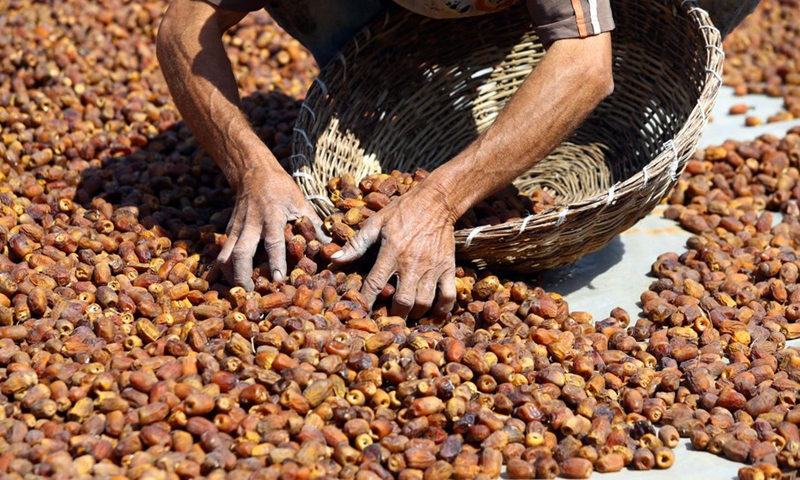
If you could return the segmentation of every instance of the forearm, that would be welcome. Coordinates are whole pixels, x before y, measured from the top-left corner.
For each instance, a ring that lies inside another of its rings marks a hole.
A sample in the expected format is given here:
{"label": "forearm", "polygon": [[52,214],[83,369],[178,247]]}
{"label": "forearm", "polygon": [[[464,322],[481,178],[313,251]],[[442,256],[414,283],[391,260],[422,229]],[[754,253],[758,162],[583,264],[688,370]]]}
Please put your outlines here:
{"label": "forearm", "polygon": [[175,102],[185,121],[206,151],[217,163],[231,184],[235,187],[255,168],[280,168],[276,160],[252,129],[241,111],[238,89],[230,63],[221,40],[223,32],[242,18],[243,14],[231,12],[220,12],[210,5],[198,0],[173,0],[159,31],[158,44],[158,57],[163,73]]}
{"label": "forearm", "polygon": [[578,40],[563,40],[555,43],[531,75],[526,79],[490,128],[463,152],[434,171],[426,181],[427,187],[443,200],[443,207],[451,216],[453,222],[482,199],[505,186],[544,158],[574,130],[612,89],[610,34]]}

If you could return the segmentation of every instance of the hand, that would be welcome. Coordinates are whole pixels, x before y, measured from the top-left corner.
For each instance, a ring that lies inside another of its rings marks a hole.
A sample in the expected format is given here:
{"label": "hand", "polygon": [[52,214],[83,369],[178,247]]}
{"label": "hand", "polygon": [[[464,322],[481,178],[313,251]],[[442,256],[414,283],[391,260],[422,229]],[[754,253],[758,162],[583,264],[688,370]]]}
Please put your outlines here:
{"label": "hand", "polygon": [[250,291],[254,286],[252,278],[254,256],[259,243],[263,239],[273,281],[280,282],[285,277],[287,268],[285,246],[284,229],[287,223],[298,219],[303,216],[309,217],[316,227],[318,239],[326,244],[331,240],[323,233],[321,221],[298,187],[284,170],[264,168],[250,171],[236,186],[237,194],[233,212],[227,228],[228,237],[217,259],[221,269],[229,281]]}
{"label": "hand", "polygon": [[415,318],[421,317],[433,304],[438,284],[439,297],[433,310],[434,314],[443,315],[451,311],[456,299],[455,278],[455,245],[453,224],[437,197],[420,187],[394,201],[366,221],[364,227],[332,258],[333,264],[344,264],[359,258],[380,238],[381,242],[380,251],[373,267],[363,284],[362,292],[371,308],[377,296],[395,272],[399,278],[392,306],[392,314],[403,317],[410,315]]}

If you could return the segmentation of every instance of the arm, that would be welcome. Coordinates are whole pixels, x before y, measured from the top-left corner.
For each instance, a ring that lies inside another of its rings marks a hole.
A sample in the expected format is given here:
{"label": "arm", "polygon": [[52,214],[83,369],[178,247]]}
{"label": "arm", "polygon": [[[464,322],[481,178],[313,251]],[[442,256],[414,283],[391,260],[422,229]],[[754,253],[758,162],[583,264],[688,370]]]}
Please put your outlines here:
{"label": "arm", "polygon": [[427,187],[437,190],[443,195],[445,208],[450,212],[449,221],[453,223],[471,207],[487,196],[505,186],[545,157],[577,128],[580,124],[613,89],[610,33],[605,33],[591,38],[561,40],[554,43],[536,69],[517,91],[491,128],[481,137],[451,161],[432,172]]}
{"label": "arm", "polygon": [[514,179],[540,161],[568,136],[613,89],[611,42],[609,32],[581,39],[558,40],[552,45],[542,61],[520,87],[492,126],[463,152],[431,173],[416,189],[395,201],[372,217],[335,259],[336,263],[348,262],[362,255],[371,244],[381,238],[381,250],[375,265],[364,283],[363,292],[371,303],[393,274],[398,273],[398,286],[393,305],[393,314],[420,316],[433,304],[437,283],[441,292],[434,312],[442,315],[451,309],[455,300],[454,273],[455,269],[453,232],[456,220],[472,206],[493,192],[507,185]]}
{"label": "arm", "polygon": [[[252,129],[241,111],[237,85],[221,39],[223,33],[242,19],[247,14],[219,8],[199,0],[172,0],[159,29],[157,41],[157,54],[165,77],[176,104],[184,119],[203,147],[213,158],[236,192],[236,203],[228,229],[228,238],[217,260],[229,280],[248,289],[252,288],[252,260],[259,243],[263,238],[274,280],[280,281],[286,273],[285,247],[283,229],[287,222],[305,216],[311,218],[321,233],[321,222],[296,185]],[[320,239],[327,239],[320,233]]]}

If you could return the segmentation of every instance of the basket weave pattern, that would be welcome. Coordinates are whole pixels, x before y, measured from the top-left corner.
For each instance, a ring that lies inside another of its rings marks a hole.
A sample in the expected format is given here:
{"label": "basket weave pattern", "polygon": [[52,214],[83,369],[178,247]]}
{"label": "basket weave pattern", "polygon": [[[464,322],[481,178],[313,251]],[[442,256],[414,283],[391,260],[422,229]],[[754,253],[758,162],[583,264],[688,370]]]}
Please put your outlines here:
{"label": "basket weave pattern", "polygon": [[[562,266],[599,249],[650,212],[668,192],[695,149],[721,84],[723,55],[720,36],[706,13],[690,0],[612,0],[617,29],[612,34],[615,90],[568,140],[513,183],[524,193],[540,187],[550,190],[559,205],[517,221],[455,232],[458,259],[472,261],[478,266],[523,273]],[[325,68],[309,90],[295,128],[292,167],[296,181],[322,215],[328,215],[333,208],[326,196],[326,181],[349,171],[357,180],[372,173],[421,168],[431,171],[460,152],[492,124],[500,110],[545,54],[523,6],[490,15],[450,21],[428,19],[400,9],[391,9],[385,17],[365,29]]]}

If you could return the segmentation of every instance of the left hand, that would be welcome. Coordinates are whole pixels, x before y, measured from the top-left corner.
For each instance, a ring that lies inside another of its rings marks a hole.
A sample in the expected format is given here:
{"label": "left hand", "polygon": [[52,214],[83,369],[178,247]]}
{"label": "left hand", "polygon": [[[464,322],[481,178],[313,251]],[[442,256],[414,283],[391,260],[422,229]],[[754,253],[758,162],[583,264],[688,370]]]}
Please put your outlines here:
{"label": "left hand", "polygon": [[[433,314],[445,316],[452,308],[456,300],[455,277],[455,255],[454,224],[441,202],[441,197],[437,197],[420,185],[414,190],[395,200],[367,220],[364,226],[332,259],[335,265],[345,264],[362,256],[380,238],[380,251],[373,267],[364,281],[361,292],[371,307],[377,296],[394,274],[398,274],[398,282],[392,305],[392,315],[418,318],[422,316],[433,306]],[[439,290],[439,297],[434,306],[437,286]]]}

